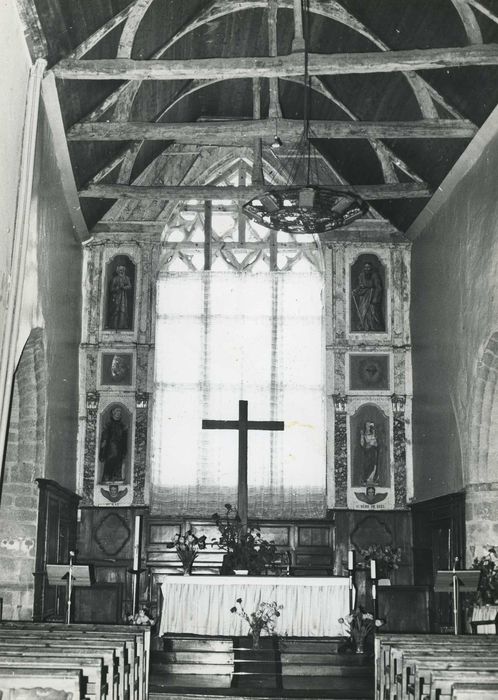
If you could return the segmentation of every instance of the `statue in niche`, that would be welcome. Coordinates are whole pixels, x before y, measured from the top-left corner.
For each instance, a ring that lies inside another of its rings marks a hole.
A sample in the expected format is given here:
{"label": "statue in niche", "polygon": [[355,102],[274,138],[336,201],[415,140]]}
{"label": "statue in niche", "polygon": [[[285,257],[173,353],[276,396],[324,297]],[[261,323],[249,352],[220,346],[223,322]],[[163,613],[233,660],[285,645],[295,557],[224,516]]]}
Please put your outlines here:
{"label": "statue in niche", "polygon": [[387,416],[377,407],[371,404],[367,404],[359,408],[351,419],[351,428],[352,486],[385,486],[389,486],[389,424]]}
{"label": "statue in niche", "polygon": [[107,303],[106,304],[106,320],[105,327],[116,331],[121,330],[133,330],[134,303],[134,289],[135,267],[131,261],[127,256],[121,255],[115,257],[108,265]]}
{"label": "statue in niche", "polygon": [[379,440],[377,435],[375,423],[371,421],[366,421],[363,427],[360,431],[360,444],[362,452],[362,468],[363,474],[362,481],[366,484],[376,483],[378,479]]}
{"label": "statue in niche", "polygon": [[118,404],[112,405],[108,414],[108,418],[101,432],[99,450],[99,461],[103,464],[100,483],[120,482],[124,481],[124,474],[125,460],[128,453],[128,430],[127,426],[123,420],[123,408]]}
{"label": "statue in niche", "polygon": [[351,272],[352,287],[351,296],[352,300],[351,319],[351,330],[357,332],[385,332],[384,307],[384,295],[383,270],[376,257],[372,255],[361,255],[352,267]]}

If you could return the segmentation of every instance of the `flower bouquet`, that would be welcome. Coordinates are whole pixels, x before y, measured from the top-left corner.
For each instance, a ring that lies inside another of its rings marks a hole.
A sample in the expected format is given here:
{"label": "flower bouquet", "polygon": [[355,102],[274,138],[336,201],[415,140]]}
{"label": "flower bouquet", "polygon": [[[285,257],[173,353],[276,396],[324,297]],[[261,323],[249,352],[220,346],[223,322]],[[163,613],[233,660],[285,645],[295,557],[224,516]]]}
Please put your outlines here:
{"label": "flower bouquet", "polygon": [[155,620],[149,614],[148,610],[146,608],[142,608],[135,614],[128,614],[126,617],[128,624],[137,625],[147,626],[151,626],[151,627],[155,624]]}
{"label": "flower bouquet", "polygon": [[268,602],[261,602],[255,612],[248,614],[242,606],[242,599],[238,598],[235,605],[230,610],[230,612],[237,614],[249,624],[253,642],[253,649],[258,649],[261,631],[266,630],[269,635],[276,635],[275,628],[276,618],[280,617],[280,612],[283,608],[283,605],[278,605],[276,601]]}
{"label": "flower bouquet", "polygon": [[198,554],[199,550],[202,550],[206,548],[206,536],[197,537],[190,528],[185,534],[176,533],[172,542],[167,545],[168,548],[175,548],[178,556],[183,566],[184,575],[190,575],[193,563]]}
{"label": "flower bouquet", "polygon": [[343,635],[348,637],[349,645],[353,647],[356,653],[364,653],[365,649],[365,641],[374,634],[375,629],[380,628],[386,621],[377,619],[370,613],[365,612],[361,607],[348,615],[344,618],[339,618],[338,622],[345,627]]}

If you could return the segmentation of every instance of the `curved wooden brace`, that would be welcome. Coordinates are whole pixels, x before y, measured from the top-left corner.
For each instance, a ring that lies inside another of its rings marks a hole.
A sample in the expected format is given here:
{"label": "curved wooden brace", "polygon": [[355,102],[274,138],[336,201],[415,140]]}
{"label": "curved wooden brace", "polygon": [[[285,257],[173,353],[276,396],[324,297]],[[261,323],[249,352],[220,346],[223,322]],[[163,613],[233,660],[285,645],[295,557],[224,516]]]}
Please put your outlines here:
{"label": "curved wooden brace", "polygon": [[138,0],[134,0],[129,5],[103,25],[72,51],[66,58],[80,59],[102,40],[107,35],[116,27],[125,22],[132,11]]}
{"label": "curved wooden brace", "polygon": [[[202,26],[210,22],[235,12],[257,8],[267,8],[269,0],[216,0],[208,9],[200,13],[196,18],[186,25],[152,55],[151,59],[160,59],[167,50],[183,37]],[[364,25],[334,0],[324,6],[317,0],[311,0],[310,7],[311,12],[338,22],[358,32],[383,51],[389,50],[388,46]],[[411,86],[420,108],[422,116],[426,118],[437,118],[438,116],[433,100],[424,80],[414,72],[405,72],[405,76]],[[128,115],[139,88],[140,83],[131,82],[127,84],[131,93],[130,97],[122,93],[118,96],[117,102],[125,101],[123,109],[119,108],[119,119],[127,120],[126,107],[128,105]],[[280,0],[279,8],[293,10],[294,6],[293,0]],[[92,120],[92,114],[88,119]],[[145,2],[149,0],[141,0]]]}
{"label": "curved wooden brace", "polygon": [[460,17],[470,44],[483,44],[483,39],[481,30],[473,10],[467,1],[468,0],[451,0]]}
{"label": "curved wooden brace", "polygon": [[137,31],[145,15],[153,0],[136,0],[134,6],[129,14],[122,32],[117,52],[117,58],[131,58],[132,50]]}
{"label": "curved wooden brace", "polygon": [[497,24],[498,24],[498,16],[492,13],[489,9],[482,5],[482,3],[477,0],[468,0],[468,4],[471,5],[484,15]]}

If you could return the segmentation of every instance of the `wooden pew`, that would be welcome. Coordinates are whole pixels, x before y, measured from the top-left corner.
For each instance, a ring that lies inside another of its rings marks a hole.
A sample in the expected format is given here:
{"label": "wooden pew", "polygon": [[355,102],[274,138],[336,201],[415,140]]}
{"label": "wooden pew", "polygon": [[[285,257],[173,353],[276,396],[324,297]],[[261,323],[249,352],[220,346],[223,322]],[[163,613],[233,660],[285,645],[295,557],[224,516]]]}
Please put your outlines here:
{"label": "wooden pew", "polygon": [[0,648],[0,668],[7,669],[17,666],[29,668],[44,668],[48,669],[77,668],[82,676],[82,686],[85,697],[97,700],[110,700],[101,657],[72,654],[61,654],[60,650],[50,650],[10,648],[6,650]]}
{"label": "wooden pew", "polygon": [[419,700],[430,693],[432,681],[433,672],[444,671],[452,671],[457,679],[460,670],[469,671],[485,670],[498,671],[498,661],[496,652],[484,655],[456,654],[450,656],[434,658],[428,657],[423,658],[418,656],[408,663],[413,663],[413,670],[412,683],[408,683],[402,693],[407,697],[412,695],[415,700]]}
{"label": "wooden pew", "polygon": [[498,696],[498,683],[493,683],[485,684],[479,683],[471,684],[457,682],[453,685],[451,699],[454,700],[497,700]]}
{"label": "wooden pew", "polygon": [[434,671],[431,675],[431,682],[430,695],[426,696],[432,700],[450,700],[453,690],[454,685],[458,683],[465,682],[476,685],[488,685],[492,686],[498,684],[498,670],[485,670],[481,669],[465,670],[459,669],[456,673],[454,670],[446,671]]}
{"label": "wooden pew", "polygon": [[435,654],[451,654],[460,652],[464,657],[467,652],[472,655],[482,651],[495,651],[498,655],[498,641],[496,637],[474,636],[457,637],[449,635],[423,635],[377,634],[375,641],[375,652],[376,662],[375,666],[376,678],[375,690],[377,700],[384,700],[390,698],[401,697],[400,692],[405,689],[400,681],[404,653],[429,653],[433,650]]}
{"label": "wooden pew", "polygon": [[115,700],[128,698],[128,666],[125,662],[124,649],[111,646],[96,640],[82,640],[59,638],[41,638],[36,635],[17,636],[6,638],[0,634],[0,656],[6,653],[11,649],[20,653],[26,653],[32,650],[39,655],[52,650],[55,656],[63,657],[84,656],[93,656],[101,659],[103,664],[103,683],[106,687],[105,695]]}
{"label": "wooden pew", "polygon": [[77,669],[68,670],[14,667],[7,668],[0,668],[0,696],[5,700],[42,700],[50,693],[50,700],[78,700],[81,696],[81,672]]}
{"label": "wooden pew", "polygon": [[0,629],[23,629],[31,632],[35,629],[46,631],[52,633],[63,630],[77,631],[87,634],[100,632],[110,639],[122,636],[126,638],[135,640],[137,657],[136,664],[138,671],[136,680],[138,700],[145,700],[148,696],[151,628],[149,626],[129,625],[83,624],[73,623],[69,626],[58,623],[38,623],[19,621],[5,621],[0,623]]}
{"label": "wooden pew", "polygon": [[476,657],[474,649],[477,645],[480,655],[496,655],[497,651],[496,645],[480,644],[476,645],[465,641],[443,642],[436,641],[432,643],[426,642],[407,643],[392,645],[389,663],[389,682],[390,696],[397,696],[403,693],[407,693],[410,685],[409,678],[410,673],[413,673],[418,660],[427,662],[425,668],[429,668],[431,661],[437,666],[439,658],[450,661],[458,658],[462,664],[467,659],[471,660]]}

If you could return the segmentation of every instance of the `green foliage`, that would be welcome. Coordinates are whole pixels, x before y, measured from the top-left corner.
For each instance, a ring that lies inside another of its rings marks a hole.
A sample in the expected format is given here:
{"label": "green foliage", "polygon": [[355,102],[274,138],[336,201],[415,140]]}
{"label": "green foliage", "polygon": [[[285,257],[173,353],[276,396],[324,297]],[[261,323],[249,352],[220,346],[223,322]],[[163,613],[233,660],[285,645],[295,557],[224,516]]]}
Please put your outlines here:
{"label": "green foliage", "polygon": [[227,503],[225,507],[226,513],[222,516],[215,512],[212,517],[220,532],[220,537],[212,541],[222,549],[226,550],[221,574],[232,574],[235,569],[247,569],[249,573],[255,575],[263,573],[267,566],[271,566],[275,562],[277,555],[277,550],[275,545],[262,538],[260,531],[256,528],[251,528],[246,531],[236,508]]}
{"label": "green foliage", "polygon": [[472,565],[473,569],[481,571],[481,576],[477,592],[474,596],[473,603],[479,605],[498,604],[498,561],[496,553],[496,549],[493,547],[488,550],[487,554],[479,558],[475,558]]}
{"label": "green foliage", "polygon": [[402,552],[401,548],[395,548],[390,545],[379,545],[375,544],[359,550],[360,561],[358,563],[358,568],[368,568],[371,560],[375,560],[377,563],[379,574],[386,573],[398,569],[402,559]]}

